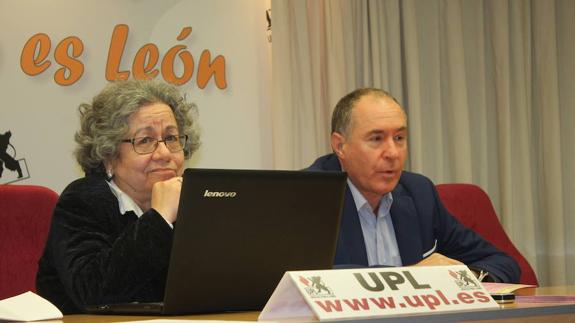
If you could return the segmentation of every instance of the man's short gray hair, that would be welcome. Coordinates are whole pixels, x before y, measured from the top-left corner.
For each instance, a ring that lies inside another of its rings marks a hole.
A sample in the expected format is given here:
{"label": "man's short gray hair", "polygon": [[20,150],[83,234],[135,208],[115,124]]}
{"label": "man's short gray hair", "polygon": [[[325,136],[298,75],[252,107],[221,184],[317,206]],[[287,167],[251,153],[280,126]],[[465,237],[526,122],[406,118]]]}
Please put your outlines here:
{"label": "man's short gray hair", "polygon": [[364,96],[369,95],[382,98],[390,98],[397,102],[389,93],[383,90],[375,88],[359,88],[348,94],[339,100],[332,114],[331,131],[333,133],[338,133],[346,137],[348,136],[351,128],[352,119],[351,117],[353,108],[357,102]]}
{"label": "man's short gray hair", "polygon": [[125,81],[116,81],[109,84],[97,95],[93,99],[92,104],[84,103],[79,106],[80,120],[80,130],[76,132],[75,139],[77,146],[75,150],[75,157],[86,174],[101,173],[105,172],[104,162],[116,159],[119,153],[119,144],[129,132],[128,118],[142,107],[156,103],[163,103],[169,106],[173,111],[180,134],[188,135],[188,140],[184,149],[184,155],[187,160],[200,146],[199,128],[197,124],[198,114],[197,106],[192,103],[188,103],[175,86],[156,81],[142,80],[127,80]]}

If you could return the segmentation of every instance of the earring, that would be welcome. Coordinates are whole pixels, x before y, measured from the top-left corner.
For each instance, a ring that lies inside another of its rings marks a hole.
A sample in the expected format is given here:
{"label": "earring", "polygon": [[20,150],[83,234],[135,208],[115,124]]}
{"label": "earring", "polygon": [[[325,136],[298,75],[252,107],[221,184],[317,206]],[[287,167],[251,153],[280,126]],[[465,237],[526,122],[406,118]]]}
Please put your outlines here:
{"label": "earring", "polygon": [[113,177],[113,173],[111,169],[107,169],[106,172],[108,180],[111,180]]}

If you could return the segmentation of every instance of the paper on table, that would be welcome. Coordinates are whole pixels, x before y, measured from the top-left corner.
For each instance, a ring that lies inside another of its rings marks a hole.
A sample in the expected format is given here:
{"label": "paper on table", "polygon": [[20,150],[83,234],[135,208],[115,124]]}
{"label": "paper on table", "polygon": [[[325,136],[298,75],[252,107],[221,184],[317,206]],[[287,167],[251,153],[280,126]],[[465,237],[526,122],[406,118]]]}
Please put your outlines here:
{"label": "paper on table", "polygon": [[531,287],[537,287],[534,285],[516,284],[498,283],[494,283],[482,282],[483,287],[490,293],[512,293],[517,290],[519,289]]}
{"label": "paper on table", "polygon": [[32,321],[56,319],[61,319],[63,316],[59,309],[47,300],[32,292],[29,291],[22,294],[2,300],[0,300],[0,320],[17,321]]}

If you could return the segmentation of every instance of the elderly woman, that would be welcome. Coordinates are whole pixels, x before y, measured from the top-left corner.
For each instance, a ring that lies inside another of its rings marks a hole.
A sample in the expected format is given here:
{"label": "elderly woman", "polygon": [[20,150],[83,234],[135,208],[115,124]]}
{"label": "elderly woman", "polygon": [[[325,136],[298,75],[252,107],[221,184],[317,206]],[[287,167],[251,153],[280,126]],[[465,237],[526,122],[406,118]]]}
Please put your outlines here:
{"label": "elderly woman", "polygon": [[62,193],[54,211],[50,233],[44,253],[40,261],[37,282],[37,291],[66,313],[82,312],[85,305],[119,302],[146,301],[158,301],[162,299],[173,234],[172,224],[176,221],[184,162],[199,147],[199,136],[196,124],[197,107],[187,102],[173,86],[158,82],[129,80],[111,83],[88,104],[79,105],[81,126],[75,137],[77,144],[76,157],[86,176],[71,183]]}

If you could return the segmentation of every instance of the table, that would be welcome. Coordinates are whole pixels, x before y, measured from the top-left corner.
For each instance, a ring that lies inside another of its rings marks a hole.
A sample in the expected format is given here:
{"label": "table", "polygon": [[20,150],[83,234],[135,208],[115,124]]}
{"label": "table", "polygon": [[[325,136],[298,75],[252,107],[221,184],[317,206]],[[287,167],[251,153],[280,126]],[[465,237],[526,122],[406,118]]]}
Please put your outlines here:
{"label": "table", "polygon": [[[442,323],[447,322],[472,322],[479,323],[494,322],[498,323],[525,322],[530,323],[541,322],[550,323],[575,322],[575,302],[569,303],[516,303],[507,305],[502,305],[502,309],[428,315],[362,319],[341,321],[346,322],[374,323],[379,322],[391,323],[432,322]],[[87,323],[120,322],[159,319],[218,320],[255,321],[260,312],[237,312],[235,313],[226,313],[162,317],[154,316],[121,316],[99,315],[66,315],[63,320],[64,323]],[[575,295],[575,286],[560,286],[558,287],[549,287],[527,288],[519,290],[515,293],[520,296],[543,295]]]}
{"label": "table", "polygon": [[65,323],[92,323],[115,322],[122,322],[142,320],[165,319],[182,319],[205,320],[215,320],[250,321],[257,321],[260,312],[255,311],[253,312],[221,313],[215,314],[188,315],[186,316],[126,316],[104,315],[65,315],[63,321]]}

